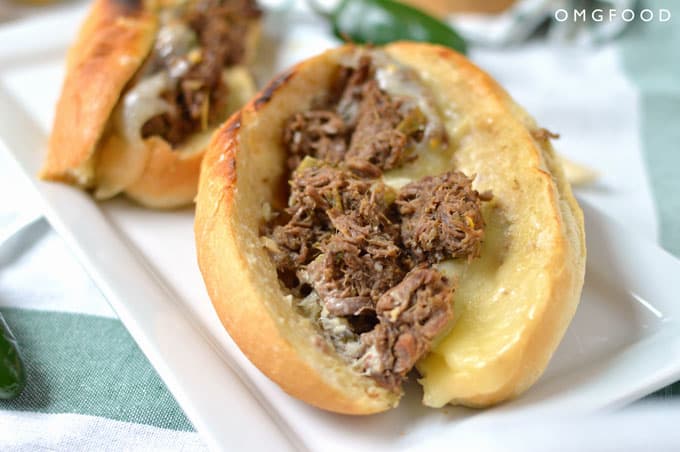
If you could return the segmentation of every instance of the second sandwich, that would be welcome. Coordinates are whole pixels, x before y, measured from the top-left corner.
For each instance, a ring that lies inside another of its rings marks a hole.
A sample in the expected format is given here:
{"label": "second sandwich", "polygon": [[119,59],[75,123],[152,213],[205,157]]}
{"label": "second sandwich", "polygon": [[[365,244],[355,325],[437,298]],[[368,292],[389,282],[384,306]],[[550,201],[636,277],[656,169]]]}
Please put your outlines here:
{"label": "second sandwich", "polygon": [[212,131],[253,94],[255,89],[251,75],[246,68],[254,53],[261,13],[253,0],[96,0],[68,54],[65,80],[58,104],[46,162],[41,176],[46,179],[61,181],[92,190],[98,199],[106,199],[122,193],[148,207],[171,208],[190,203],[195,196],[200,163]]}

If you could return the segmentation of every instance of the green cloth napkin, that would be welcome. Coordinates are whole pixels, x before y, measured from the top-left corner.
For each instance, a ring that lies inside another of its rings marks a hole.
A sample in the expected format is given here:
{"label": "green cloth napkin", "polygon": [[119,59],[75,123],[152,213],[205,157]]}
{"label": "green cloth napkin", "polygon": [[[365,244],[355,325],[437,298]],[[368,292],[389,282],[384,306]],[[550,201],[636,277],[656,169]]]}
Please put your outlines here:
{"label": "green cloth napkin", "polygon": [[[642,122],[641,134],[645,157],[659,217],[661,246],[680,259],[680,53],[680,10],[677,3],[671,4],[658,0],[643,1],[641,7],[656,10],[660,8],[669,8],[673,15],[672,20],[664,23],[654,22],[645,23],[637,22],[630,27],[621,39],[621,44],[624,68],[639,91]],[[651,397],[669,398],[680,394],[680,381],[655,393]]]}

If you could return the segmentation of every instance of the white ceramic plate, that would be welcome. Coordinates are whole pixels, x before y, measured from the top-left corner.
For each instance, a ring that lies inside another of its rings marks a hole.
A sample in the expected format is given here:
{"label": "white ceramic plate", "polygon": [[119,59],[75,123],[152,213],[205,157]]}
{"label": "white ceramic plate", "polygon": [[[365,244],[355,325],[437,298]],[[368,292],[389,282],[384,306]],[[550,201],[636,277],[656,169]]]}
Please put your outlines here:
{"label": "white ceramic plate", "polygon": [[[61,83],[63,54],[84,13],[79,8],[0,30],[0,148],[10,152],[43,198],[46,215],[73,250],[208,444],[216,450],[312,449],[399,450],[418,446],[425,439],[445,435],[453,439],[459,427],[479,419],[492,420],[500,414],[557,409],[562,412],[586,412],[622,405],[680,378],[680,330],[675,319],[680,315],[679,262],[653,244],[622,228],[590,205],[584,202],[589,250],[586,283],[578,312],[544,377],[520,399],[491,410],[475,411],[460,408],[426,409],[420,405],[418,387],[412,386],[398,409],[373,417],[355,418],[321,412],[289,397],[259,373],[238,350],[220,324],[208,300],[195,261],[191,211],[149,212],[120,199],[98,205],[86,194],[62,185],[39,182],[34,177],[42,161],[46,136]],[[317,22],[304,15],[287,17],[296,23],[279,43],[278,59],[268,59],[271,71],[334,42]],[[631,168],[624,175],[627,182],[645,185],[640,169]],[[633,207],[646,212],[652,201],[646,199]],[[265,29],[275,34],[276,26],[270,22]],[[319,36],[311,44],[304,34]]]}

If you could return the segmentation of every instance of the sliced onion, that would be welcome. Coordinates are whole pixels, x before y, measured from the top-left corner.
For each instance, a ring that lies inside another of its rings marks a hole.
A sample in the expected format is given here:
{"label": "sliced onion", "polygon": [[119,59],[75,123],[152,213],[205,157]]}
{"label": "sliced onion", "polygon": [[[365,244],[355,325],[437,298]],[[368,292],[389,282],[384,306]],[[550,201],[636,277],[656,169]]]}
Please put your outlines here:
{"label": "sliced onion", "polygon": [[145,122],[156,115],[170,111],[171,107],[167,102],[159,98],[160,93],[167,89],[169,85],[169,78],[164,72],[143,79],[128,91],[120,101],[111,119],[116,130],[103,142],[98,151],[95,171],[97,182],[95,194],[96,199],[108,199],[123,191],[126,187],[135,182],[144,169],[148,156],[148,151],[142,139],[141,130]]}
{"label": "sliced onion", "polygon": [[117,114],[118,128],[120,133],[127,141],[133,145],[141,145],[143,140],[141,134],[142,127],[148,120],[157,115],[171,111],[171,105],[160,97],[161,93],[169,88],[171,81],[169,76],[164,72],[162,72],[143,79],[129,90],[125,95],[121,103]]}

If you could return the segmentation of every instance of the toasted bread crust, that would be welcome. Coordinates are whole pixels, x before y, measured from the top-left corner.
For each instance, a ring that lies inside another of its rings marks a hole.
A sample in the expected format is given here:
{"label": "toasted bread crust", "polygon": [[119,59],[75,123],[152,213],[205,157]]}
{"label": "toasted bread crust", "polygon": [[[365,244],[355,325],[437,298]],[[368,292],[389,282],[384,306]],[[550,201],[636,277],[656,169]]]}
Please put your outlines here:
{"label": "toasted bread crust", "polygon": [[[502,229],[499,239],[512,242],[498,245],[491,232],[486,251],[460,278],[461,294],[471,293],[468,286],[480,283],[488,291],[518,284],[531,285],[530,314],[516,329],[518,339],[507,348],[499,345],[478,360],[484,364],[478,368],[456,367],[456,357],[447,356],[447,349],[460,350],[462,362],[470,358],[470,351],[459,344],[475,340],[474,328],[486,326],[468,311],[478,309],[487,317],[494,307],[461,306],[458,323],[419,365],[425,390],[424,403],[433,407],[449,403],[486,407],[521,393],[540,376],[560,340],[579,302],[585,267],[585,246],[582,215],[547,140],[537,142],[530,132],[537,126],[488,75],[452,50],[426,44],[396,43],[384,48],[393,58],[416,69],[445,107],[458,108],[447,128],[459,145],[450,166],[476,175],[477,189],[494,191],[493,208],[507,215],[508,226],[489,209],[488,227]],[[202,167],[195,224],[198,261],[212,302],[225,328],[244,353],[264,373],[292,395],[321,408],[342,413],[367,414],[394,407],[399,396],[376,386],[372,380],[351,371],[319,337],[317,329],[293,310],[290,298],[281,290],[273,263],[259,242],[259,227],[263,223],[262,204],[273,203],[285,178],[285,152],[280,140],[284,120],[292,113],[307,108],[316,94],[328,88],[334,68],[343,54],[354,51],[353,46],[345,46],[305,61],[277,77],[214,135]],[[524,216],[526,211],[537,208],[542,231],[530,231],[526,218],[512,217],[514,207]],[[525,281],[509,274],[502,262],[519,263],[514,257],[528,264]],[[527,240],[537,242],[539,233],[542,241],[536,244],[535,258],[513,251]],[[509,308],[524,309],[526,300],[522,294],[506,299]],[[521,180],[516,191],[512,179],[515,167]],[[494,273],[487,277],[480,269],[491,264]],[[473,147],[465,147],[465,138],[472,137]],[[506,245],[516,256],[503,256]],[[463,107],[465,94],[473,102]],[[454,381],[463,383],[458,393]],[[433,378],[438,368],[441,378]]]}
{"label": "toasted bread crust", "polygon": [[188,154],[174,151],[166,141],[158,137],[151,137],[144,141],[149,153],[147,163],[141,176],[133,183],[125,188],[126,195],[145,206],[161,209],[172,208],[186,204],[194,200],[197,190],[197,186],[201,163],[204,153],[204,148],[198,152]]}
{"label": "toasted bread crust", "polygon": [[475,0],[403,0],[403,2],[424,10],[436,15],[444,17],[453,13],[500,13],[510,8],[516,2],[513,0],[486,0],[482,2]]}
{"label": "toasted bread crust", "polygon": [[156,15],[147,8],[141,0],[96,0],[93,5],[68,55],[66,75],[57,107],[51,136],[49,140],[47,157],[41,175],[45,179],[65,182],[82,186],[91,186],[93,182],[93,154],[122,91],[141,65],[152,47],[158,25]]}

